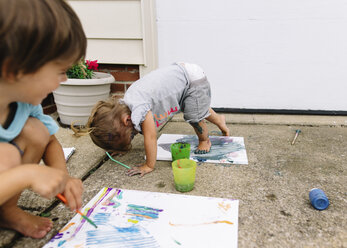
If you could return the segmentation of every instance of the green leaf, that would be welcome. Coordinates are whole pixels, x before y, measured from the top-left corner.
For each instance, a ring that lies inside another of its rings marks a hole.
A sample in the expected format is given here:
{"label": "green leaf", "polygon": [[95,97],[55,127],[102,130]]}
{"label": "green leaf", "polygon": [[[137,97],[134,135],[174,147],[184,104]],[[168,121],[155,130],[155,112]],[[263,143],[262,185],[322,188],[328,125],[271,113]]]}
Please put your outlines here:
{"label": "green leaf", "polygon": [[79,61],[79,62],[71,67],[66,73],[66,74],[68,78],[81,79],[90,79],[92,78],[93,70],[88,69],[88,67],[85,62],[86,61]]}

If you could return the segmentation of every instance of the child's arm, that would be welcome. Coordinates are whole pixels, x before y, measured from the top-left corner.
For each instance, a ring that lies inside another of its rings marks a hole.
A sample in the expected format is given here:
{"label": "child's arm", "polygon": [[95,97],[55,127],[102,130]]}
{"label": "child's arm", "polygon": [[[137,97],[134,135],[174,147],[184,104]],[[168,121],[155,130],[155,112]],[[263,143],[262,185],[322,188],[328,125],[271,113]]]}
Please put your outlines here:
{"label": "child's arm", "polygon": [[146,157],[146,161],[142,166],[133,168],[126,173],[130,176],[138,174],[140,174],[141,177],[146,174],[154,170],[155,165],[156,161],[157,151],[157,137],[156,132],[155,125],[152,113],[150,110],[146,115],[144,122],[142,124],[142,132],[144,136],[144,142]]}
{"label": "child's arm", "polygon": [[52,135],[48,144],[43,158],[46,165],[50,166],[51,168],[55,168],[60,170],[64,172],[68,177],[68,181],[67,181],[65,189],[63,193],[67,200],[69,208],[72,210],[78,209],[82,207],[82,197],[83,187],[81,179],[74,178],[69,176],[67,169],[63,150],[59,142],[54,135]]}
{"label": "child's arm", "polygon": [[24,190],[26,188],[30,188],[42,196],[46,198],[51,198],[62,192],[66,184],[67,178],[66,174],[59,170],[38,165],[34,164],[25,164],[12,169],[7,170],[1,173],[0,174],[0,205],[10,199],[10,198]]}

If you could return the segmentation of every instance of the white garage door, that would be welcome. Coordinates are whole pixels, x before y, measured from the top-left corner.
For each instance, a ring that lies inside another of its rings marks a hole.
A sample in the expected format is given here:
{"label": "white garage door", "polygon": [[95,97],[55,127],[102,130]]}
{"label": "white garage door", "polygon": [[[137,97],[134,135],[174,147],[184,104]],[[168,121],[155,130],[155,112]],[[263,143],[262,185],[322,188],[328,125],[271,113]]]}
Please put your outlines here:
{"label": "white garage door", "polygon": [[176,61],[184,61],[197,63],[203,67],[210,81],[212,88],[212,106],[220,108],[243,109],[347,111],[347,1],[342,0],[184,0],[156,0],[157,13],[158,45],[159,66],[164,66]]}

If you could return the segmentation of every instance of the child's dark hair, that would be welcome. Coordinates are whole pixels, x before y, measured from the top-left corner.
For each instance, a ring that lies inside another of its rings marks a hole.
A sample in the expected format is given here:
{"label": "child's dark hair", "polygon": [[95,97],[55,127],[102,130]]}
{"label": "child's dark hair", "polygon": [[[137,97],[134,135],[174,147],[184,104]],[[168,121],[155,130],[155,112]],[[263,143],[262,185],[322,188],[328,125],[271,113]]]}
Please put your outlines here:
{"label": "child's dark hair", "polygon": [[3,73],[15,75],[19,73],[28,74],[33,73],[47,63],[53,61],[66,60],[72,63],[76,62],[85,56],[86,48],[86,37],[79,19],[70,6],[63,0],[0,0],[0,78],[4,77]]}
{"label": "child's dark hair", "polygon": [[101,148],[109,152],[114,152],[118,151],[125,152],[129,151],[131,148],[131,136],[133,127],[126,126],[122,121],[125,115],[131,115],[130,109],[124,104],[119,103],[119,99],[113,97],[106,101],[99,101],[94,107],[88,121],[87,126],[91,138],[94,143]]}

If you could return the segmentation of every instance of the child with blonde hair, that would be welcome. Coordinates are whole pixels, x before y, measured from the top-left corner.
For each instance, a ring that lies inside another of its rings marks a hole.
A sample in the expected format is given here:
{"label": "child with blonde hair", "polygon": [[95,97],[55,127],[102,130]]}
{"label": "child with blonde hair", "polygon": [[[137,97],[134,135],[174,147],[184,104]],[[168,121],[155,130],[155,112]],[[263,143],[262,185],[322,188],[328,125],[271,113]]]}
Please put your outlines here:
{"label": "child with blonde hair", "polygon": [[[35,238],[42,238],[52,229],[52,223],[50,219],[32,215],[20,209],[17,204],[20,193],[25,188],[29,188],[47,198],[53,197],[59,192],[64,194],[72,210],[80,208],[82,204],[81,198],[83,189],[81,180],[68,175],[63,151],[60,144],[54,135],[59,128],[53,119],[49,116],[44,114],[40,104],[45,97],[59,86],[60,82],[67,80],[65,71],[85,55],[86,45],[86,38],[79,19],[69,5],[63,0],[0,0],[0,181],[0,197],[0,226],[18,231],[24,235]],[[41,158],[47,166],[39,165]]]}
{"label": "child with blonde hair", "polygon": [[140,174],[141,176],[154,170],[157,153],[157,140],[156,129],[167,121],[169,117],[181,111],[183,112],[184,118],[193,128],[199,139],[199,145],[194,153],[208,153],[211,148],[211,143],[209,139],[207,126],[204,120],[207,120],[218,126],[224,136],[229,136],[230,133],[225,121],[225,117],[216,113],[210,107],[211,96],[209,83],[202,69],[197,64],[181,63],[176,63],[167,67],[155,70],[133,83],[125,94],[124,99],[118,100],[114,97],[108,101],[100,101],[94,108],[88,122],[91,138],[96,145],[113,154],[130,150],[132,138],[139,132],[143,134],[146,157],[146,160],[142,166],[132,168],[128,171],[128,175]]}

